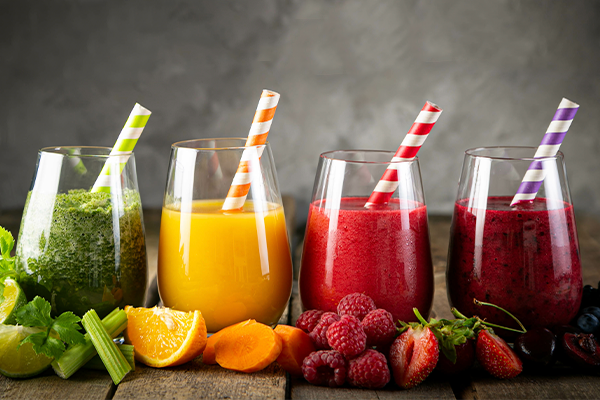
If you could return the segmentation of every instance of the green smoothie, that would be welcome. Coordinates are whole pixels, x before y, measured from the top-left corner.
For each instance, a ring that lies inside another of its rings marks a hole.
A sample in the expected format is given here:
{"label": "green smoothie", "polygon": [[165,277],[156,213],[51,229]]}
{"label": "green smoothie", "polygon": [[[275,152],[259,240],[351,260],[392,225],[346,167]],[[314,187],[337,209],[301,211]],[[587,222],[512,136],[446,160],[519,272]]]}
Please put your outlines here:
{"label": "green smoothie", "polygon": [[126,188],[119,197],[106,193],[92,193],[83,189],[56,195],[30,192],[27,198],[18,241],[16,267],[20,275],[20,282],[29,299],[36,295],[44,296],[51,304],[54,315],[70,310],[81,316],[89,309],[94,308],[101,318],[116,307],[128,305],[142,306],[146,289],[147,261],[140,197],[138,192]]}

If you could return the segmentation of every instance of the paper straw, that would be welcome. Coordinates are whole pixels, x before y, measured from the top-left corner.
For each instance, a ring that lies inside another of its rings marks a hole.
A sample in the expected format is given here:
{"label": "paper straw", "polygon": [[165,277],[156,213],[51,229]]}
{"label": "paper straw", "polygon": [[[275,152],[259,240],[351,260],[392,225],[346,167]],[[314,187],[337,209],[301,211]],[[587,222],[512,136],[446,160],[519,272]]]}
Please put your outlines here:
{"label": "paper straw", "polygon": [[[562,142],[578,110],[579,105],[565,98],[563,98],[534,156],[534,159],[543,159],[549,157],[554,157],[557,153]],[[533,161],[530,165],[511,203],[511,207],[521,202],[533,201],[537,194],[545,177],[545,172],[542,161]]]}
{"label": "paper straw", "polygon": [[398,174],[397,169],[399,166],[396,162],[403,161],[412,160],[416,155],[443,111],[439,106],[427,101],[392,159],[392,163],[388,167],[374,189],[365,206],[380,205],[387,204],[398,186]]}
{"label": "paper straw", "polygon": [[[245,147],[265,145],[280,96],[278,93],[268,90],[263,90],[248,136]],[[223,211],[242,209],[248,194],[251,182],[251,176],[249,168],[249,162],[252,152],[244,150],[234,178],[222,208]],[[259,150],[259,159],[261,153]]]}
{"label": "paper straw", "polygon": [[70,148],[66,150],[68,151],[67,152],[70,157],[68,158],[68,162],[71,166],[79,175],[83,175],[87,173],[87,169],[84,164],[82,159],[76,156],[81,154],[80,149],[76,148]]}
{"label": "paper straw", "polygon": [[111,180],[111,171],[110,164],[115,165],[117,160],[120,164],[120,169],[119,174],[122,172],[150,116],[151,112],[139,104],[136,103],[112,150],[108,159],[103,168],[92,189],[92,192],[110,192]]}

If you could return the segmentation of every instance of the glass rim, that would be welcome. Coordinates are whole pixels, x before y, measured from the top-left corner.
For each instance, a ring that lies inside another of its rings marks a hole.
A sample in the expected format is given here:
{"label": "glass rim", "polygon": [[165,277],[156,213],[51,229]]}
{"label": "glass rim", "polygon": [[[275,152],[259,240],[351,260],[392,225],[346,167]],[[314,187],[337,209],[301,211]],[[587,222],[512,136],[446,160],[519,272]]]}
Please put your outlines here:
{"label": "glass rim", "polygon": [[528,149],[535,151],[539,147],[533,146],[483,146],[479,147],[470,148],[464,151],[465,155],[476,158],[480,158],[496,160],[503,160],[526,161],[540,161],[549,160],[564,159],[564,154],[559,150],[556,155],[537,158],[533,156],[529,157],[521,157],[499,156],[479,154],[476,154],[477,151],[503,149],[507,150]]}
{"label": "glass rim", "polygon": [[183,144],[194,142],[203,142],[214,141],[215,143],[219,141],[232,140],[239,140],[245,143],[247,140],[247,138],[235,137],[226,137],[222,138],[210,138],[190,139],[176,142],[171,145],[171,149],[176,149],[192,150],[201,151],[212,151],[235,150],[242,150],[248,148],[266,146],[270,143],[267,141],[262,145],[244,146],[246,145],[236,146],[230,146],[220,147],[215,145],[214,147],[200,147],[184,146]]}
{"label": "glass rim", "polygon": [[[319,157],[322,158],[334,161],[343,161],[348,163],[367,164],[379,165],[392,164],[409,163],[418,162],[418,157],[416,156],[410,160],[398,160],[396,161],[392,160],[396,152],[387,150],[371,150],[373,149],[365,150],[360,149],[356,150],[334,150],[321,153]],[[379,161],[357,160],[351,160],[344,158],[334,157],[330,155],[337,153],[359,153],[357,152],[366,153],[370,153],[389,154],[390,156],[389,161]]]}
{"label": "glass rim", "polygon": [[[103,150],[109,153],[112,151],[112,147],[100,146],[50,146],[39,149],[38,153],[43,153],[54,154],[66,157],[89,158],[107,158],[116,157],[116,155],[111,156],[110,154],[70,154],[61,152],[60,150],[78,149],[99,150]],[[134,155],[133,150],[128,156],[133,157]]]}

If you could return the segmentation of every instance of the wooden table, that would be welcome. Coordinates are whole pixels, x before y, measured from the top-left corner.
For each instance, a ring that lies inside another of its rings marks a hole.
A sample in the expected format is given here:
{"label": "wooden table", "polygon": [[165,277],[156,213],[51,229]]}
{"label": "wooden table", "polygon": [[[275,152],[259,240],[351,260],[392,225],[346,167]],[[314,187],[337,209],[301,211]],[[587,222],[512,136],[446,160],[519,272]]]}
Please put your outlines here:
{"label": "wooden table", "polygon": [[[467,399],[557,399],[600,399],[600,377],[583,373],[560,365],[545,375],[524,373],[512,380],[497,380],[478,368],[463,377],[450,379],[432,374],[424,383],[413,389],[406,391],[391,385],[384,390],[364,390],[346,387],[335,389],[312,386],[301,379],[291,378],[275,363],[259,373],[246,374],[229,371],[216,366],[206,366],[198,359],[180,367],[161,369],[152,369],[138,363],[134,372],[129,374],[117,388],[106,373],[81,370],[68,380],[63,380],[49,371],[36,378],[24,380],[14,380],[0,376],[0,398],[15,399],[126,399],[149,398],[179,399],[190,398],[331,399],[437,398],[446,399],[462,398]],[[434,300],[434,311],[438,317],[451,317],[445,291],[445,272],[450,218],[430,216],[431,243],[434,263],[436,290]],[[578,227],[584,273],[584,283],[596,286],[600,276],[600,223],[596,218],[579,216]],[[155,268],[160,214],[156,211],[148,211],[145,215],[150,265]],[[293,323],[302,310],[295,286],[289,307],[282,319],[281,323]],[[17,212],[0,215],[0,224],[14,232],[18,230],[20,217]],[[295,251],[295,260],[297,265],[299,251]]]}

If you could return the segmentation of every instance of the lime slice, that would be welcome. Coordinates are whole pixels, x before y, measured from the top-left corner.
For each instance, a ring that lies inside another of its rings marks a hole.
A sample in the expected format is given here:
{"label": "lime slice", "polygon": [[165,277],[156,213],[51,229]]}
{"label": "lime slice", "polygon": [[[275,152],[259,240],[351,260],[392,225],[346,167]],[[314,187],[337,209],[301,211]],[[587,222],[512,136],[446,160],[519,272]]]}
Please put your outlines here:
{"label": "lime slice", "polygon": [[42,331],[40,328],[36,328],[11,325],[0,325],[0,373],[6,376],[14,378],[24,378],[34,376],[42,372],[49,367],[53,359],[43,354],[36,354],[31,343],[24,343],[17,351],[17,348],[22,339],[29,335]]}
{"label": "lime slice", "polygon": [[10,325],[16,323],[15,316],[16,310],[27,303],[27,300],[25,294],[16,281],[10,278],[6,278],[4,281],[5,288],[4,289],[4,301],[0,305],[0,323]]}

